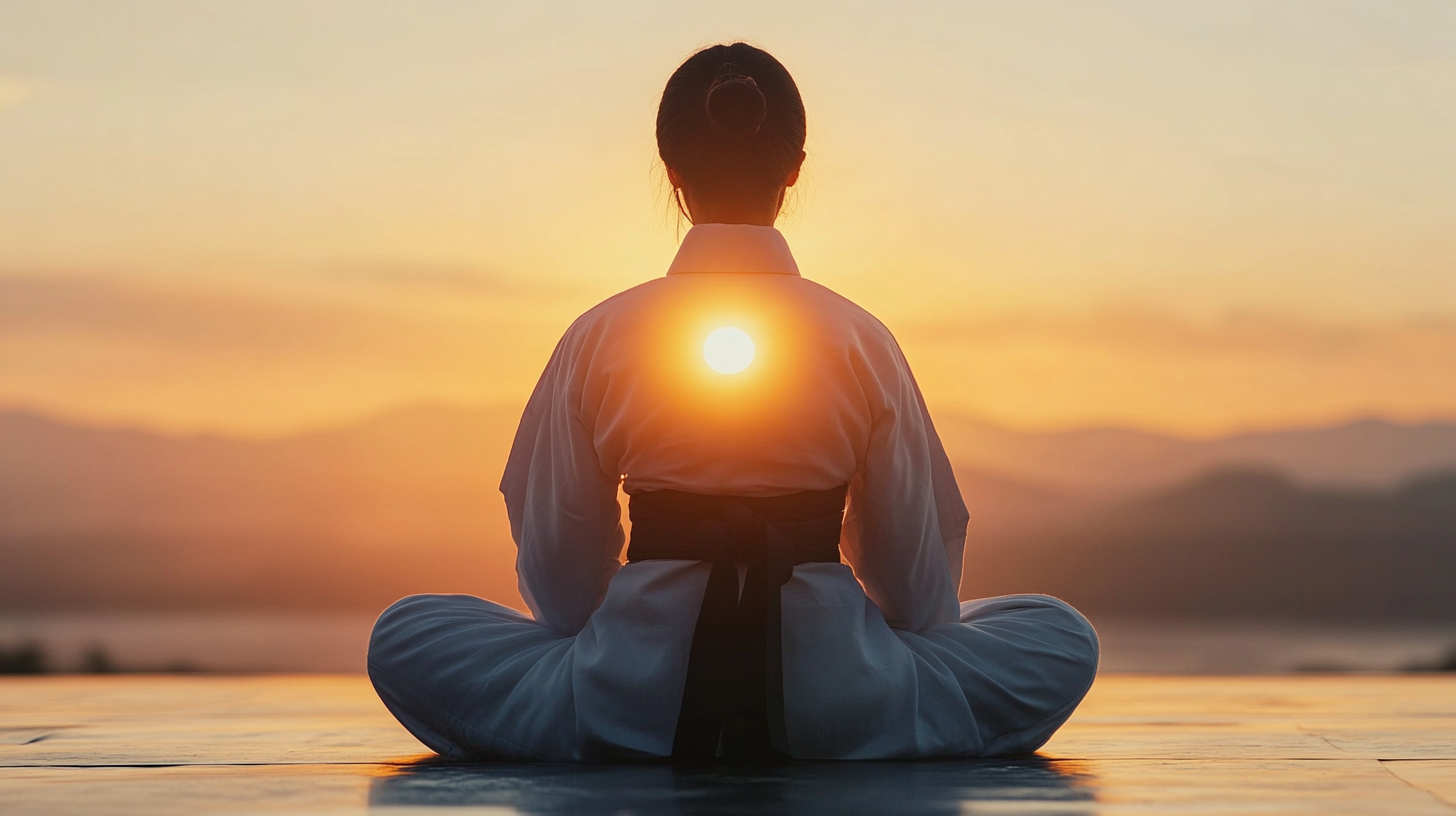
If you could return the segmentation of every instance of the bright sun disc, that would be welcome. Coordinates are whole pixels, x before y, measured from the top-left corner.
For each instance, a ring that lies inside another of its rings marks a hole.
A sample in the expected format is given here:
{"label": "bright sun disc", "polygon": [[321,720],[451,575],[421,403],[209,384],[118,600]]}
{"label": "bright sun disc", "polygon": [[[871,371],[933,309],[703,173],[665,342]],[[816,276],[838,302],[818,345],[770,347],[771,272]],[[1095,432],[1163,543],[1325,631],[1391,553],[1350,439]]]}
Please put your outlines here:
{"label": "bright sun disc", "polygon": [[754,343],[747,333],[735,327],[723,327],[712,332],[707,338],[703,347],[703,356],[709,367],[722,374],[735,374],[743,371],[753,362],[756,351]]}

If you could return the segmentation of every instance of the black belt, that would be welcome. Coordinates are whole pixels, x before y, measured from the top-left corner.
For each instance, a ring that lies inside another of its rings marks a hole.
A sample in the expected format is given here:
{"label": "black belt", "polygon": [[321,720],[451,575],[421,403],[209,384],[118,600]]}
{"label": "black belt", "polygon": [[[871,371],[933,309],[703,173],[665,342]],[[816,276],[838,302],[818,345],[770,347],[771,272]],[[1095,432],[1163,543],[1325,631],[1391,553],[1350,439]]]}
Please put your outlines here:
{"label": "black belt", "polygon": [[[694,632],[672,756],[676,762],[710,763],[718,756],[731,761],[769,761],[789,759],[784,713],[780,587],[790,579],[795,565],[814,562],[839,563],[838,549],[846,487],[774,497],[730,497],[667,491],[632,494],[628,508],[632,525],[628,561],[669,559],[709,561],[713,563]],[[738,565],[747,567],[741,595],[738,582]]]}

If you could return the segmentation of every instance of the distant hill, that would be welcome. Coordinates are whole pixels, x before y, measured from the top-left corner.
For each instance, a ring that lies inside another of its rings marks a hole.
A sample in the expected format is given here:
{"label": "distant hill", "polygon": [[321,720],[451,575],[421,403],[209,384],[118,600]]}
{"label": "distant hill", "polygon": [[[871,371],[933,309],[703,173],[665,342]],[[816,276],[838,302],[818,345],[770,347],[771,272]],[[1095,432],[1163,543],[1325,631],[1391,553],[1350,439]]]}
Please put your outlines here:
{"label": "distant hill", "polygon": [[261,441],[203,437],[182,438],[134,430],[86,428],[22,413],[0,414],[0,608],[56,607],[281,606],[378,608],[407,593],[429,591],[473,592],[517,604],[513,547],[497,485],[516,413],[423,408],[399,412],[350,428]]}
{"label": "distant hill", "polygon": [[1161,616],[1334,619],[1436,619],[1456,622],[1456,472],[1420,478],[1389,494],[1302,489],[1281,475],[1255,471],[1211,473],[1181,487],[1106,507],[1071,524],[971,537],[964,590],[974,595],[1038,592],[1056,595],[1089,611]]}
{"label": "distant hill", "polygon": [[[0,412],[0,609],[294,607],[379,609],[398,597],[415,592],[471,592],[519,606],[512,545],[497,485],[519,412],[425,407],[400,411],[352,427],[267,440],[172,436],[137,430],[81,426],[22,412]],[[973,517],[967,593],[1049,591],[1097,608],[1168,614],[1240,614],[1278,608],[1282,614],[1440,616],[1447,610],[1420,587],[1456,578],[1440,547],[1456,551],[1442,514],[1456,502],[1440,479],[1423,480],[1395,493],[1387,485],[1456,463],[1456,425],[1403,426],[1377,422],[1198,442],[1126,430],[1026,434],[953,418],[939,421]],[[1242,473],[1201,478],[1208,471],[1252,462],[1293,476]],[[1341,492],[1309,486],[1330,483],[1358,485]]]}
{"label": "distant hill", "polygon": [[1421,474],[1456,468],[1456,423],[1405,425],[1379,420],[1366,420],[1338,426],[1239,435],[1209,440],[1189,440],[1129,429],[1092,429],[1042,433],[1016,432],[967,418],[937,417],[936,425],[954,461],[961,465],[1073,493],[1121,497],[1163,488],[1209,471],[1232,468],[1259,468],[1280,472],[1303,485],[1389,490]]}

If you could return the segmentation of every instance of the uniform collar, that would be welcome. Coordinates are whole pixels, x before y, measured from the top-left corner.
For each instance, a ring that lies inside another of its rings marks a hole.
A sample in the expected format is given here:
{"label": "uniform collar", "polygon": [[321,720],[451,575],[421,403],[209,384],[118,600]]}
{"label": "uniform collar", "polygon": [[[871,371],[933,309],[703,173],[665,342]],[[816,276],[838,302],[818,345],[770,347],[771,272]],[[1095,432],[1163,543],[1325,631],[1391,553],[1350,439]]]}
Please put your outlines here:
{"label": "uniform collar", "polygon": [[707,223],[693,226],[684,237],[678,252],[668,271],[667,275],[696,273],[759,273],[799,275],[799,269],[782,234],[776,228],[756,225]]}

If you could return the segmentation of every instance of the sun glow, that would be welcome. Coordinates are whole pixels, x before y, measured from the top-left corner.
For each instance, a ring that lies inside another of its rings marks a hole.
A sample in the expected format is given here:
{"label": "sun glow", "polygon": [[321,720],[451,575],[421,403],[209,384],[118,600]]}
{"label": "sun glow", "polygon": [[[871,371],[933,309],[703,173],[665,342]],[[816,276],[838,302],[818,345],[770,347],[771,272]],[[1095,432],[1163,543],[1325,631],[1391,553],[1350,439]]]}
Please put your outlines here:
{"label": "sun glow", "polygon": [[707,338],[703,347],[703,356],[709,367],[720,374],[738,374],[750,366],[755,358],[756,350],[753,340],[742,330],[735,327],[723,327],[712,332]]}

